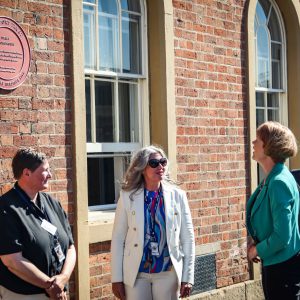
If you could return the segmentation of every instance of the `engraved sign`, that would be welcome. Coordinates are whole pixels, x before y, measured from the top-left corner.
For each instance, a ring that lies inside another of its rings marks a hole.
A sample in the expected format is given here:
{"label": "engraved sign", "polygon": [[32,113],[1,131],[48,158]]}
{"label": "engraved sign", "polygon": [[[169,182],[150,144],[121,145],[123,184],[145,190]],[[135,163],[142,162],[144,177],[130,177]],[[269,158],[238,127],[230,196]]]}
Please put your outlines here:
{"label": "engraved sign", "polygon": [[4,89],[9,90],[14,89],[23,83],[28,73],[29,69],[31,56],[30,55],[30,49],[27,37],[21,27],[13,20],[7,17],[0,17],[0,89]]}

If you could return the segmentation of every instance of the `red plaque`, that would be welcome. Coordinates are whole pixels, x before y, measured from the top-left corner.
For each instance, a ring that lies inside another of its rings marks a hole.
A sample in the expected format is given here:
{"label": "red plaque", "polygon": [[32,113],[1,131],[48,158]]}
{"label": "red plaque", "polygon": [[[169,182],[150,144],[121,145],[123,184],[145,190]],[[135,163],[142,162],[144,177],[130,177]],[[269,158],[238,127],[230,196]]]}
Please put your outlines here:
{"label": "red plaque", "polygon": [[30,55],[30,49],[27,37],[21,27],[13,20],[7,17],[0,17],[0,88],[8,90],[14,89],[23,83],[28,73],[29,69],[31,56]]}

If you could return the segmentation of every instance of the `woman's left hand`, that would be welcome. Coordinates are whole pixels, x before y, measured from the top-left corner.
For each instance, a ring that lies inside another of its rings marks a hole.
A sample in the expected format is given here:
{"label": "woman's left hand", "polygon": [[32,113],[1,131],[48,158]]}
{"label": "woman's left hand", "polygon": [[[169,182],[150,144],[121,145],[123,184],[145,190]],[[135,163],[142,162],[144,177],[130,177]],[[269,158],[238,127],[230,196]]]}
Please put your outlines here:
{"label": "woman's left hand", "polygon": [[191,292],[192,286],[192,284],[185,282],[181,282],[180,292],[180,296],[178,297],[183,298],[189,297]]}
{"label": "woman's left hand", "polygon": [[248,247],[247,252],[248,260],[253,262],[256,263],[260,262],[260,258],[258,257],[257,248],[256,250],[256,245],[253,244]]}

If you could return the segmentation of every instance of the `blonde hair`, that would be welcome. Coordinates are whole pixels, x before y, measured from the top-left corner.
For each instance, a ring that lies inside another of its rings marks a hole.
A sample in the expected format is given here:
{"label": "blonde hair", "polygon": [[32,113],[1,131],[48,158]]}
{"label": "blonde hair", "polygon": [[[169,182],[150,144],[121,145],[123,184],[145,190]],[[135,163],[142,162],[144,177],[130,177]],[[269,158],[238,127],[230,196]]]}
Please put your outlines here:
{"label": "blonde hair", "polygon": [[[167,158],[165,153],[161,147],[153,145],[150,145],[139,150],[132,156],[130,164],[125,174],[123,183],[122,184],[122,189],[125,191],[133,191],[133,193],[144,186],[144,181],[143,172],[147,166],[149,159],[152,154],[158,153],[163,157]],[[167,164],[165,174],[163,180],[170,183],[175,183],[169,178],[169,173],[168,166]]]}
{"label": "blonde hair", "polygon": [[283,125],[277,122],[272,121],[268,121],[260,125],[257,130],[257,135],[262,141],[264,145],[264,153],[272,158],[275,163],[281,163],[285,162],[287,158],[292,157],[296,155],[298,150],[296,138],[290,129]]}

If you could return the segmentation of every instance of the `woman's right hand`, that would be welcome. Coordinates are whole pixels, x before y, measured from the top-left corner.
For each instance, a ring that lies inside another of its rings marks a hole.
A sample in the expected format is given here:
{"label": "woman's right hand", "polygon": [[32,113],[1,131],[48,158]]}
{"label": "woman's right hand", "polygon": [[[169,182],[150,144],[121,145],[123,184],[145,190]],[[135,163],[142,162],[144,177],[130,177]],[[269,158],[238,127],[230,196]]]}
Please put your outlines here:
{"label": "woman's right hand", "polygon": [[122,282],[115,282],[113,283],[112,284],[112,291],[114,295],[118,298],[122,300],[126,300],[125,294],[125,290],[124,283]]}

